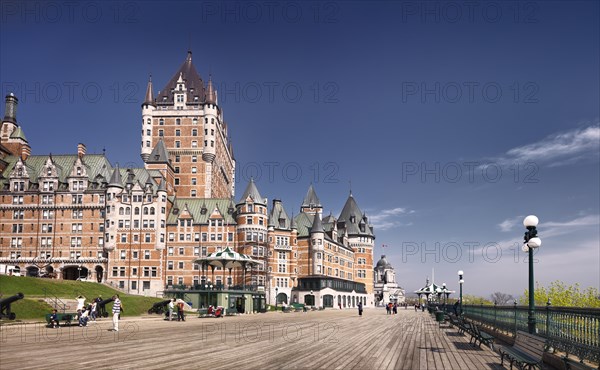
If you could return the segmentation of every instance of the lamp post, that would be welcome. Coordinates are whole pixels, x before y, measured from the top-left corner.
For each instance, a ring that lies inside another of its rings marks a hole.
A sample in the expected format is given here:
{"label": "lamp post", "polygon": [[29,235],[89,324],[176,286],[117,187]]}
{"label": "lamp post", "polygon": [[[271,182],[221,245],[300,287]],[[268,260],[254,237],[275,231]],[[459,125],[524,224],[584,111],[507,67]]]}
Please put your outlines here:
{"label": "lamp post", "polygon": [[311,290],[310,293],[312,306],[316,305],[315,304],[315,301],[313,293],[313,290]]}
{"label": "lamp post", "polygon": [[535,307],[534,294],[534,278],[533,255],[533,250],[541,246],[541,239],[537,235],[537,226],[540,220],[534,215],[529,215],[524,219],[523,224],[527,230],[524,236],[524,240],[523,251],[528,251],[529,263],[529,296],[528,319],[528,332],[533,335],[536,331]]}
{"label": "lamp post", "polygon": [[461,269],[459,272],[458,270],[459,281],[460,289],[459,298],[460,306],[459,304],[460,312],[460,316],[462,316],[463,312],[463,298],[462,296],[464,279],[463,278],[464,273]]}
{"label": "lamp post", "polygon": [[275,294],[276,292],[275,300],[275,304],[276,310],[277,312],[278,302],[278,296],[277,298],[278,292],[278,287],[275,287]]}

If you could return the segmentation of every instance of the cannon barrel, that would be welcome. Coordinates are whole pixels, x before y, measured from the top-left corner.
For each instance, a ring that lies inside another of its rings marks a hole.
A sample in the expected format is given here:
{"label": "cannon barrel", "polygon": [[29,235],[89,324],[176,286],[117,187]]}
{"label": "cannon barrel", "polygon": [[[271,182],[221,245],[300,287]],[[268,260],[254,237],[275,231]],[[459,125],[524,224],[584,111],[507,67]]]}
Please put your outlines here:
{"label": "cannon barrel", "polygon": [[98,303],[98,306],[104,307],[107,304],[113,301],[115,301],[111,298],[104,300]]}
{"label": "cannon barrel", "polygon": [[169,304],[170,300],[166,300],[158,302],[157,302],[148,310],[148,314],[156,313],[160,314],[162,313],[165,306]]}
{"label": "cannon barrel", "polygon": [[24,298],[24,295],[21,293],[17,293],[16,295],[12,296],[2,299],[0,299],[0,319],[3,318],[8,318],[9,320],[13,320],[16,318],[16,314],[12,312],[11,311],[11,303]]}
{"label": "cannon barrel", "polygon": [[11,303],[24,298],[24,295],[21,293],[17,293],[16,295],[1,299],[0,300],[0,307],[3,307],[10,304]]}

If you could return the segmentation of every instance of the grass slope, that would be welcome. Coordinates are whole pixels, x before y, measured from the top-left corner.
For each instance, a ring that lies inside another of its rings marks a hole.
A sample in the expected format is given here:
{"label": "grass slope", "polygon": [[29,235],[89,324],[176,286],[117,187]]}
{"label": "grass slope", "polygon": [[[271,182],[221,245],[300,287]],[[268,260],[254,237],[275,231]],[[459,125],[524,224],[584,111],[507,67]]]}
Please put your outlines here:
{"label": "grass slope", "polygon": [[[0,275],[0,293],[4,297],[8,297],[20,292],[25,295],[25,299],[13,303],[11,307],[13,312],[17,313],[17,319],[40,319],[44,318],[46,313],[50,312],[51,307],[43,302],[39,302],[39,298],[44,298],[46,290],[48,296],[56,296],[62,299],[74,299],[81,294],[89,301],[101,295],[103,299],[107,299],[118,293],[122,302],[124,316],[137,316],[146,313],[153,303],[163,300],[158,298],[124,294],[104,285],[98,283],[47,279],[27,277],[20,277]],[[110,310],[112,303],[106,306]]]}

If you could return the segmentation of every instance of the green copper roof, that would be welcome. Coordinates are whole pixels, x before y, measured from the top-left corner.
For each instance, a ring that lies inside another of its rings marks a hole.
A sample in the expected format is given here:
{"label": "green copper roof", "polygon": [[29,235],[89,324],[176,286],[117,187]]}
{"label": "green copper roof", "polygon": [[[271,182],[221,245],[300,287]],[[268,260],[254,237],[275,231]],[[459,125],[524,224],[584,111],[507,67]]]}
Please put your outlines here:
{"label": "green copper roof", "polygon": [[26,142],[28,142],[23,131],[19,125],[13,132],[10,137],[11,138],[16,138],[24,140]]}

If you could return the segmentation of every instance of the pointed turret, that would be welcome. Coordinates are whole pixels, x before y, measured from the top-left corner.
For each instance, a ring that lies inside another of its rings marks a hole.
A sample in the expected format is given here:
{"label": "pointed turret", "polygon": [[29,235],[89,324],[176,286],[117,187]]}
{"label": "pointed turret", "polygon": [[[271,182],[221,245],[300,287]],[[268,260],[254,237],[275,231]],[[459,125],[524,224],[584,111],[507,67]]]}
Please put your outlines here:
{"label": "pointed turret", "polygon": [[266,199],[261,196],[259,192],[253,179],[251,177],[250,181],[238,203],[239,204],[245,203],[249,196],[253,201],[253,202],[258,203],[265,205],[266,205]]}
{"label": "pointed turret", "polygon": [[169,153],[161,137],[158,142],[156,146],[155,146],[148,159],[146,162],[149,163],[163,163],[170,164],[169,155]]}
{"label": "pointed turret", "polygon": [[115,187],[123,189],[122,181],[120,171],[118,164],[117,164],[112,174],[109,182],[108,187]]}
{"label": "pointed turret", "polygon": [[292,214],[290,229],[293,230],[297,231],[297,225],[296,220]]}
{"label": "pointed turret", "polygon": [[323,225],[321,219],[319,215],[315,215],[313,221],[310,233],[313,234],[318,233],[322,233],[324,232]]}
{"label": "pointed turret", "polygon": [[148,105],[155,106],[154,97],[153,98],[153,93],[152,76],[150,75],[148,83],[146,92],[145,99],[142,105]]}
{"label": "pointed turret", "polygon": [[216,91],[213,85],[212,80],[212,75],[209,75],[209,79],[206,90],[206,103],[209,104],[217,104],[217,100]]}
{"label": "pointed turret", "polygon": [[322,206],[314,188],[312,184],[310,184],[306,195],[303,200],[301,207],[301,211],[310,214],[315,214],[322,215]]}

